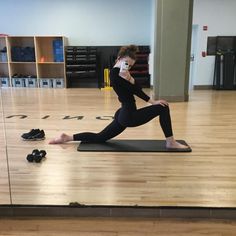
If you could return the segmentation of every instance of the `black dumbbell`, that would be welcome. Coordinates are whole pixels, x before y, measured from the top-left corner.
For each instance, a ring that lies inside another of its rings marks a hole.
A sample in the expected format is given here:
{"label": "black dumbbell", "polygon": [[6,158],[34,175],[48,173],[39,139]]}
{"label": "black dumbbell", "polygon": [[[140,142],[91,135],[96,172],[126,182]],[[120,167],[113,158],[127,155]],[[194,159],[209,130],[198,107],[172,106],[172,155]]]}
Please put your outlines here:
{"label": "black dumbbell", "polygon": [[47,153],[45,152],[47,151],[43,150],[39,151],[38,149],[34,149],[31,154],[28,154],[26,158],[28,161],[28,162],[32,162],[35,161],[36,163],[40,163],[42,159],[43,158],[45,157]]}
{"label": "black dumbbell", "polygon": [[34,149],[31,154],[28,154],[26,158],[28,161],[29,162],[33,162],[36,155],[39,155],[39,150],[38,149]]}
{"label": "black dumbbell", "polygon": [[41,150],[38,155],[36,155],[34,159],[36,163],[40,163],[41,161],[46,155],[47,154],[45,150]]}

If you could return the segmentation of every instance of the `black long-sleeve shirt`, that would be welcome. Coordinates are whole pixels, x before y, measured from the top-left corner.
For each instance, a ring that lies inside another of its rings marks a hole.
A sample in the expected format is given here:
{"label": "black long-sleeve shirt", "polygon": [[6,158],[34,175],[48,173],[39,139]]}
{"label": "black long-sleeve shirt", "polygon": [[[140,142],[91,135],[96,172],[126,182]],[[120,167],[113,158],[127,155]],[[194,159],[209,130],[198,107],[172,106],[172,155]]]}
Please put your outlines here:
{"label": "black long-sleeve shirt", "polygon": [[110,72],[110,80],[114,90],[118,96],[119,101],[123,104],[126,103],[135,103],[135,101],[134,94],[145,101],[147,101],[151,98],[149,96],[142,91],[142,89],[139,85],[135,83],[133,84],[121,77],[119,75],[120,68],[116,67],[114,67]]}

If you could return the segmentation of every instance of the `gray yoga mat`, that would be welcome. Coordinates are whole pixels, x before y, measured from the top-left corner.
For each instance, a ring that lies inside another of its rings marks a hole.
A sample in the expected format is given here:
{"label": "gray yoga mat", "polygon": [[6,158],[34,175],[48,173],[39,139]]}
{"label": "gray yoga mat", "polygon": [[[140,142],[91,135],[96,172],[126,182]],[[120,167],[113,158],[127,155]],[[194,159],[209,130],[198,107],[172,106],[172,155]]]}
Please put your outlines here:
{"label": "gray yoga mat", "polygon": [[[110,140],[104,143],[93,143],[81,142],[77,149],[78,151],[89,152],[190,152],[192,151],[190,147],[187,149],[167,149],[165,146],[165,140],[123,140],[113,139],[115,140]],[[184,140],[176,140],[182,144],[187,145],[188,145]]]}

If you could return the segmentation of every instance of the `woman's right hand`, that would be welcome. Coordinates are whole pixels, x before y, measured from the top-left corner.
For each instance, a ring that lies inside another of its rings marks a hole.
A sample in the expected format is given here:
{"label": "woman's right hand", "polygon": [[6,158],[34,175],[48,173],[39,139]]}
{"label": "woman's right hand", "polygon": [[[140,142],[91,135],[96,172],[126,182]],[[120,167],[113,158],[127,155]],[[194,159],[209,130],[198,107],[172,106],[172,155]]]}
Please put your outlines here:
{"label": "woman's right hand", "polygon": [[128,71],[119,72],[119,76],[133,84],[135,83],[135,81],[133,77],[131,76],[129,71],[127,70]]}
{"label": "woman's right hand", "polygon": [[150,98],[150,100],[148,102],[153,105],[160,105],[164,107],[167,106],[169,106],[168,102],[164,100],[154,100]]}

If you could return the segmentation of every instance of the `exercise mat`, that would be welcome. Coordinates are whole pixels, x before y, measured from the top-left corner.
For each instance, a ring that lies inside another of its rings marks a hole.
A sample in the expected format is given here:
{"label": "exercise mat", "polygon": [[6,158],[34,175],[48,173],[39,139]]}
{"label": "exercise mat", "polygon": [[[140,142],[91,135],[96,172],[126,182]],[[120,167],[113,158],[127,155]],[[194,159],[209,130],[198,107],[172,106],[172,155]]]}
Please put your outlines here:
{"label": "exercise mat", "polygon": [[[164,140],[129,140],[113,139],[103,143],[95,143],[81,142],[77,149],[78,151],[89,152],[191,152],[192,150],[190,147],[186,149],[175,149],[169,148],[171,149],[165,147],[166,141]],[[188,146],[188,144],[183,140],[176,140],[180,143]]]}

